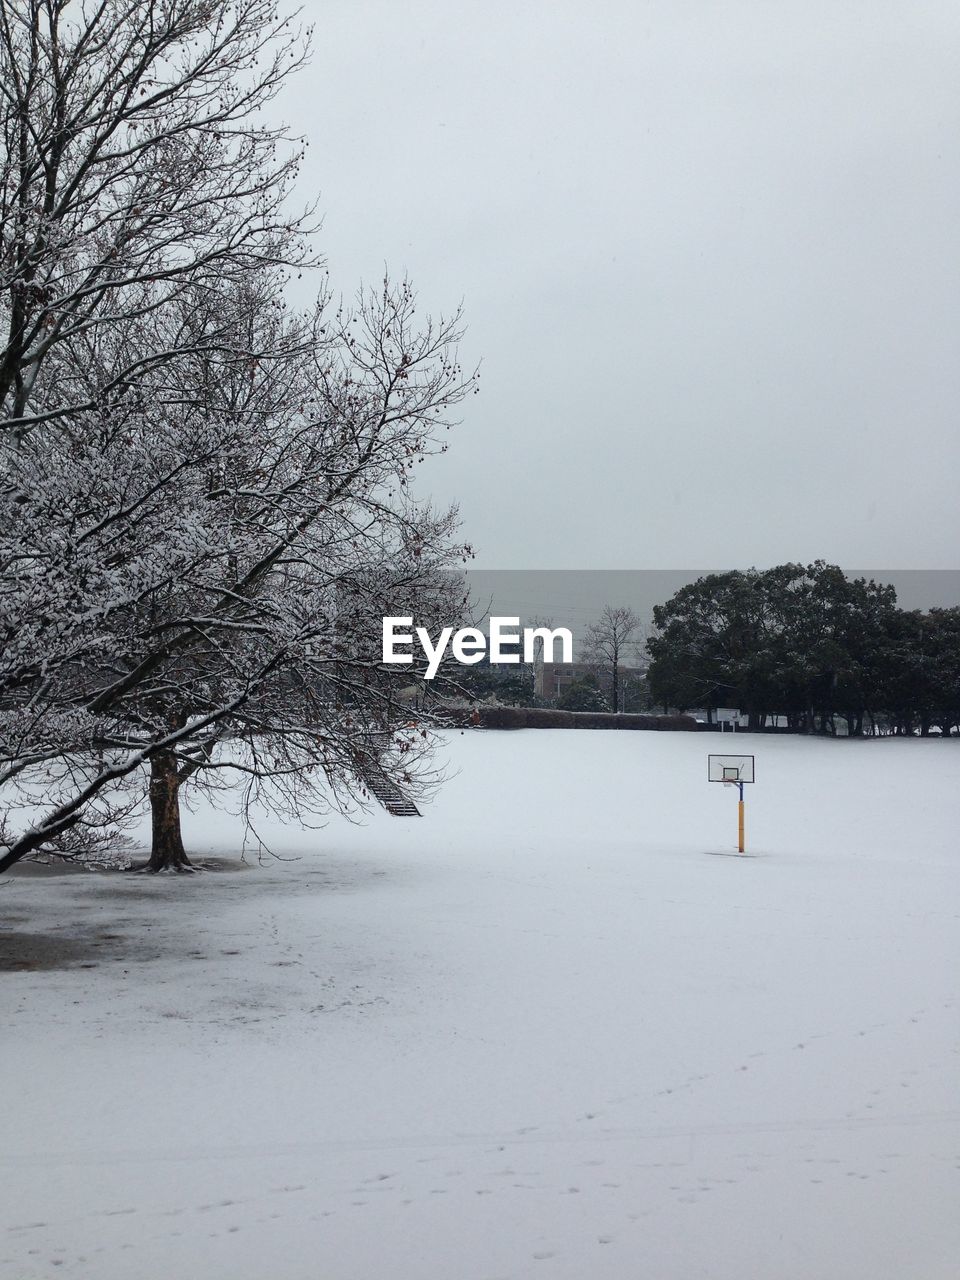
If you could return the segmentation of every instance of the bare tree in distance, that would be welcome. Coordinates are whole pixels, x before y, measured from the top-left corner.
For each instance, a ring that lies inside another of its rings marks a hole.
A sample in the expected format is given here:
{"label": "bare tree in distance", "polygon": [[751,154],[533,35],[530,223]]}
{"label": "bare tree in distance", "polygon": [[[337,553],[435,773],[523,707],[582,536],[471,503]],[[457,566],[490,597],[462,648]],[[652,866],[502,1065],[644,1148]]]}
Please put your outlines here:
{"label": "bare tree in distance", "polygon": [[585,660],[594,663],[600,671],[609,675],[611,682],[610,702],[613,712],[621,712],[621,673],[627,657],[635,650],[637,633],[640,623],[638,615],[627,606],[608,606],[604,607],[599,620],[585,629],[582,650]]}

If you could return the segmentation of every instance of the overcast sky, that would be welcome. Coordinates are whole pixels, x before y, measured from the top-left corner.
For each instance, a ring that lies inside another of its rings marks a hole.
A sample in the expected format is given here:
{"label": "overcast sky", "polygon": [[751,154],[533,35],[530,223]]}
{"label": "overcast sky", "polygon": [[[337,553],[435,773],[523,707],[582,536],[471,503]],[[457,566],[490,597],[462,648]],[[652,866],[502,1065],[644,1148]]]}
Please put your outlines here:
{"label": "overcast sky", "polygon": [[762,0],[479,4],[470,0],[306,0],[306,17],[315,24],[313,64],[284,92],[279,110],[311,142],[300,193],[318,197],[325,220],[321,242],[338,289],[408,270],[428,311],[447,311],[463,299],[469,328],[463,362],[482,361],[481,395],[470,400],[447,456],[428,465],[421,490],[460,504],[466,532],[488,568],[662,568],[762,564],[823,557],[847,566],[948,569],[960,565],[958,406],[960,6],[926,0]]}

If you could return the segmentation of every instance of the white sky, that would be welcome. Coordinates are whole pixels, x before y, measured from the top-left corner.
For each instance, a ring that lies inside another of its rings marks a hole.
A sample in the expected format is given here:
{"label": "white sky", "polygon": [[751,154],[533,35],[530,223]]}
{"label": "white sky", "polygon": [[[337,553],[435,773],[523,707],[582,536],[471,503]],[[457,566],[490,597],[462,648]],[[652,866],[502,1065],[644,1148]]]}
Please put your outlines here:
{"label": "white sky", "polygon": [[757,565],[822,556],[848,566],[958,567],[958,305],[960,9],[953,3],[814,0],[654,0],[506,4],[463,0],[306,0],[305,17],[315,24],[313,62],[283,94],[279,110],[311,143],[300,194],[318,198],[326,220],[320,241],[339,289],[408,270],[428,311],[448,311],[463,298],[469,328],[463,362],[482,360],[481,395],[470,400],[446,458],[428,464],[421,489],[457,502],[482,567],[665,568],[704,564]]}

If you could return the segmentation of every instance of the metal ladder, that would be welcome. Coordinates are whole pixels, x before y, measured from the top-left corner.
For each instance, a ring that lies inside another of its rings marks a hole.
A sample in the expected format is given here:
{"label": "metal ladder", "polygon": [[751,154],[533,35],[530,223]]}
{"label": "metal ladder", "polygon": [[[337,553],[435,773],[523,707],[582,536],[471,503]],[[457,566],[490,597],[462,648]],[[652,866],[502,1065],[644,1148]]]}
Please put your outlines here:
{"label": "metal ladder", "polygon": [[377,800],[387,812],[395,816],[422,816],[414,802],[390,779],[384,774],[371,769],[364,769],[358,775],[366,788]]}

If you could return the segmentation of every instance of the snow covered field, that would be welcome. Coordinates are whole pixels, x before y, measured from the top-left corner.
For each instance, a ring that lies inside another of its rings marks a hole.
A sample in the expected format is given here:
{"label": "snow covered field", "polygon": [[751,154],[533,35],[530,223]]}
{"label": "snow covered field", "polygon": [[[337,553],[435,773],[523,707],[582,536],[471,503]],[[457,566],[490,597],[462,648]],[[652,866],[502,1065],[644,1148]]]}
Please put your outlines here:
{"label": "snow covered field", "polygon": [[271,829],[276,851],[298,860],[241,868],[237,820],[205,810],[185,822],[189,850],[226,860],[221,870],[192,877],[22,874],[0,882],[0,1063],[5,1087],[0,1122],[0,1277],[13,1280],[60,1275],[122,1280],[482,1280],[535,1277],[569,1280],[948,1280],[960,1255],[960,1076],[956,1003],[960,947],[958,741],[821,741],[741,735],[734,744],[757,755],[757,785],[747,789],[747,858],[736,857],[736,794],[706,782],[706,755],[735,745],[711,734],[520,731],[449,736],[452,778],[423,820],[373,815],[362,828],[337,820],[320,832]]}

